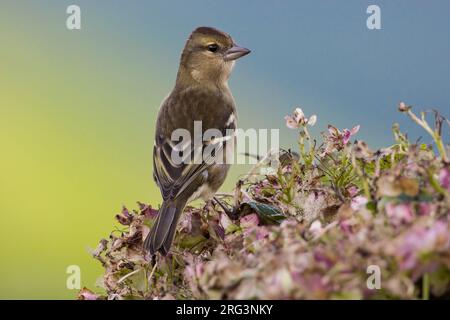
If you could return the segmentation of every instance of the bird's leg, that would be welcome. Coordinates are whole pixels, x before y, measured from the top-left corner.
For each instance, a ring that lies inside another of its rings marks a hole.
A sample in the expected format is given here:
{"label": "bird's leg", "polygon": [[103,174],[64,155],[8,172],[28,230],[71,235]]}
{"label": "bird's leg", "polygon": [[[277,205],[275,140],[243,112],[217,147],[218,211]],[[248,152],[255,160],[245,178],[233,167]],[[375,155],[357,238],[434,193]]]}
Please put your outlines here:
{"label": "bird's leg", "polygon": [[206,202],[204,208],[204,209],[208,210],[210,209],[214,209],[214,201],[215,200],[211,199],[207,201]]}
{"label": "bird's leg", "polygon": [[214,201],[219,205],[228,216],[231,220],[237,220],[238,216],[236,208],[232,207],[231,208],[231,209],[226,206],[223,202],[219,200],[215,197],[213,197]]}

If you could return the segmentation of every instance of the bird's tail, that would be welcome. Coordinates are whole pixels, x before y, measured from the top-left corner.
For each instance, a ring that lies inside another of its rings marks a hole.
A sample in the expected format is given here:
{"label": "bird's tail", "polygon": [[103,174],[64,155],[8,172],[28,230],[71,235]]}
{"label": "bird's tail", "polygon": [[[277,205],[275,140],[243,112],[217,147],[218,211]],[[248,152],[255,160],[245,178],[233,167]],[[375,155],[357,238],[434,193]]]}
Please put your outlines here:
{"label": "bird's tail", "polygon": [[168,200],[164,201],[159,211],[158,216],[149,234],[148,234],[144,243],[144,249],[150,252],[152,256],[159,251],[163,255],[167,255],[173,241],[178,221],[186,203],[178,203],[178,201]]}

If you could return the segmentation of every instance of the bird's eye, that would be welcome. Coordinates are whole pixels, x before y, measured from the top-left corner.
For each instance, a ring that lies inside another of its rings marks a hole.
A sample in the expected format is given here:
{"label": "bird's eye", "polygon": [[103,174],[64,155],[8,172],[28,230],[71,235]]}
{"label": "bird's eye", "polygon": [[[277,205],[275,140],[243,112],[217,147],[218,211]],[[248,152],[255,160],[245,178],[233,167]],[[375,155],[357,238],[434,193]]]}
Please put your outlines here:
{"label": "bird's eye", "polygon": [[220,47],[216,44],[211,44],[209,45],[208,46],[208,51],[215,53],[218,49]]}

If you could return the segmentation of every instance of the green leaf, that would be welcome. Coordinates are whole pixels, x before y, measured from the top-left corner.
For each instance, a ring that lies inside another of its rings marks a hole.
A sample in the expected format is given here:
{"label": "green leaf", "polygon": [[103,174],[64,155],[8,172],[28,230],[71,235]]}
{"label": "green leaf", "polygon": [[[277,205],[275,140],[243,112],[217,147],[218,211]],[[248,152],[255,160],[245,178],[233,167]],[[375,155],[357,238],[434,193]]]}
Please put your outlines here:
{"label": "green leaf", "polygon": [[264,224],[278,224],[287,217],[282,213],[280,209],[269,205],[252,201],[253,202],[245,202],[241,204],[240,209],[241,214],[244,215],[248,214],[255,211]]}
{"label": "green leaf", "polygon": [[193,236],[187,235],[180,238],[178,240],[178,244],[180,248],[186,249],[190,249],[195,247],[206,240],[208,240],[202,235],[197,235]]}
{"label": "green leaf", "polygon": [[377,206],[375,202],[373,201],[371,201],[366,204],[366,208],[374,214],[377,212]]}
{"label": "green leaf", "polygon": [[146,292],[147,280],[145,272],[145,271],[142,267],[139,271],[132,275],[127,278],[127,283],[129,283],[129,286],[139,292]]}

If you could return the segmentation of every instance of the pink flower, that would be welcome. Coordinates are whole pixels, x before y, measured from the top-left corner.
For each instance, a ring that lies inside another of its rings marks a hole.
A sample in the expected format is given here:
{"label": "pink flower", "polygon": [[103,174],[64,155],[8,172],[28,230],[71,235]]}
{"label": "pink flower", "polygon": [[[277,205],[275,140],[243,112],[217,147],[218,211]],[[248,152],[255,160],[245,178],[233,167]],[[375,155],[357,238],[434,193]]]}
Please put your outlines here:
{"label": "pink flower", "polygon": [[313,252],[313,254],[315,261],[323,265],[326,269],[330,269],[335,263],[334,258],[331,252],[327,252],[324,248],[320,247],[316,247]]}
{"label": "pink flower", "polygon": [[195,272],[197,277],[200,278],[204,272],[204,264],[200,262],[201,263],[196,264],[195,268]]}
{"label": "pink flower", "polygon": [[98,300],[100,297],[100,295],[94,293],[90,290],[86,288],[82,288],[78,294],[78,299],[81,300]]}
{"label": "pink flower", "polygon": [[439,181],[442,187],[446,189],[446,190],[450,192],[450,170],[447,168],[442,168],[439,173]]}
{"label": "pink flower", "polygon": [[342,142],[345,146],[349,141],[351,136],[355,135],[359,130],[360,129],[360,125],[358,125],[354,127],[350,130],[348,129],[344,129],[341,131],[335,127],[329,124],[328,129],[330,141],[331,140],[335,142]]}
{"label": "pink flower", "polygon": [[150,219],[156,218],[157,214],[158,214],[158,210],[153,209],[151,206],[140,202],[137,202],[141,211],[141,214],[145,215],[146,218],[152,218]]}
{"label": "pink flower", "polygon": [[269,236],[269,232],[267,228],[263,226],[259,226],[261,227],[253,227],[245,229],[243,233],[244,237],[247,237],[253,235],[256,237],[256,240],[261,240]]}
{"label": "pink flower", "polygon": [[349,235],[353,233],[353,222],[349,219],[345,219],[347,220],[343,220],[340,224],[340,227],[344,234]]}
{"label": "pink flower", "polygon": [[117,214],[116,217],[116,218],[120,224],[125,225],[129,225],[131,224],[133,220],[133,216],[130,213],[128,209],[124,206],[123,206],[121,214]]}
{"label": "pink flower", "polygon": [[255,236],[257,240],[261,240],[265,238],[269,235],[269,233],[268,229],[262,226],[258,226],[260,222],[258,215],[253,213],[242,217],[240,219],[240,225],[243,230],[243,233],[244,237]]}
{"label": "pink flower", "polygon": [[367,198],[363,196],[355,196],[351,201],[351,208],[355,211],[357,211],[367,204],[368,202]]}
{"label": "pink flower", "polygon": [[309,230],[310,230],[313,235],[317,237],[318,236],[323,232],[323,229],[321,221],[317,220],[315,220],[310,226]]}
{"label": "pink flower", "polygon": [[393,224],[410,223],[414,218],[414,214],[411,205],[402,203],[398,204],[388,203],[385,208],[387,216],[388,216]]}
{"label": "pink flower", "polygon": [[343,130],[343,135],[342,140],[344,145],[346,145],[349,141],[351,137],[352,136],[356,134],[359,131],[360,127],[361,126],[357,125],[350,130],[346,129]]}
{"label": "pink flower", "polygon": [[352,186],[348,188],[347,191],[350,196],[351,197],[353,198],[354,197],[358,194],[359,190],[357,187],[353,186]]}
{"label": "pink flower", "polygon": [[199,258],[192,255],[186,257],[186,260],[187,264],[184,271],[184,275],[190,285],[195,288],[199,280],[201,279],[205,272],[205,266],[203,262],[201,262]]}
{"label": "pink flower", "polygon": [[329,291],[332,290],[330,286],[322,275],[318,273],[310,273],[305,275],[299,279],[302,286],[308,294],[308,299],[325,299],[327,296]]}
{"label": "pink flower", "polygon": [[420,261],[420,258],[424,256],[426,253],[439,251],[444,252],[450,250],[450,239],[447,228],[447,224],[441,221],[435,221],[430,227],[422,226],[418,226],[414,228],[398,240],[400,240],[396,253],[400,260],[400,267],[404,270],[414,269]]}
{"label": "pink flower", "polygon": [[253,213],[253,214],[246,215],[240,218],[240,224],[243,229],[244,227],[244,229],[253,227],[258,226],[259,222],[259,219],[257,214]]}
{"label": "pink flower", "polygon": [[294,117],[290,116],[285,116],[286,124],[287,127],[291,129],[297,129],[299,126],[297,122]]}
{"label": "pink flower", "polygon": [[286,124],[287,127],[291,129],[297,129],[306,125],[314,126],[317,120],[317,116],[313,114],[310,118],[306,118],[301,108],[296,108],[294,111],[293,115],[289,116],[285,116]]}
{"label": "pink flower", "polygon": [[360,125],[355,126],[351,130],[347,129],[343,129],[342,131],[331,125],[328,125],[328,135],[325,137],[326,141],[326,146],[323,155],[332,152],[336,150],[342,150],[345,145],[347,145],[351,137],[355,135],[360,129]]}
{"label": "pink flower", "polygon": [[424,216],[428,216],[435,213],[437,206],[436,204],[428,202],[420,202],[418,205],[418,210],[420,215]]}

